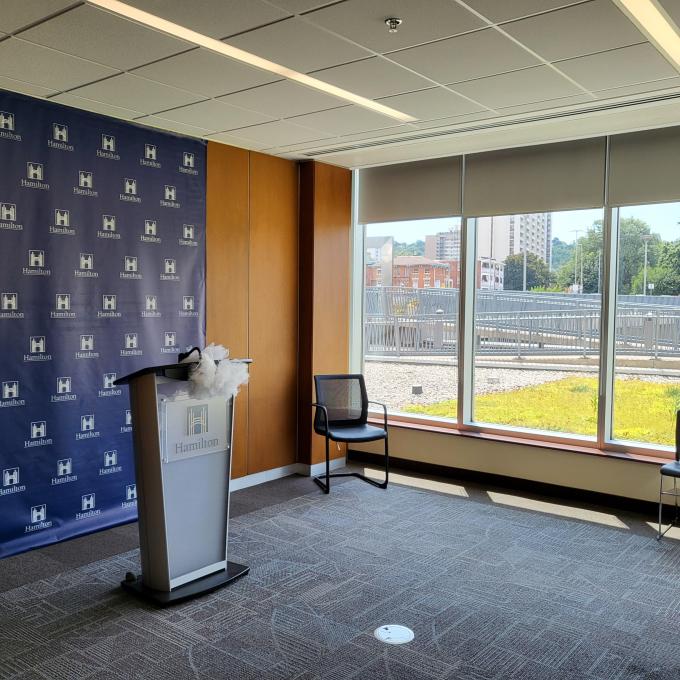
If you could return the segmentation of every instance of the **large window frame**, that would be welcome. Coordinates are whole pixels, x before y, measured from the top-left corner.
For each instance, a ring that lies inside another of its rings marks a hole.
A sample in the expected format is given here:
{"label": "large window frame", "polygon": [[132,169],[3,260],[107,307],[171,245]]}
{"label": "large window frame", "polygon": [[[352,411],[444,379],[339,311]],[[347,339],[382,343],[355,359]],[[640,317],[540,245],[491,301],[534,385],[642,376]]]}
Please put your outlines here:
{"label": "large window frame", "polygon": [[[607,138],[603,216],[603,245],[601,291],[602,319],[600,333],[599,375],[596,437],[558,433],[474,422],[472,416],[474,383],[475,341],[474,312],[476,285],[476,216],[468,214],[463,203],[461,212],[460,279],[458,318],[458,351],[457,422],[422,415],[390,414],[390,421],[395,425],[470,435],[496,437],[504,440],[532,442],[566,450],[596,453],[621,457],[671,459],[674,453],[673,447],[616,440],[613,436],[614,385],[616,353],[615,348],[619,229],[619,208],[624,205],[610,205],[608,192],[610,139]],[[364,316],[363,312],[365,239],[366,226],[358,223],[358,196],[360,191],[359,170],[353,172],[352,267],[352,327],[350,346],[350,365],[353,371],[364,372],[363,342]],[[465,157],[463,155],[460,193],[464,196],[463,188],[465,181]]]}

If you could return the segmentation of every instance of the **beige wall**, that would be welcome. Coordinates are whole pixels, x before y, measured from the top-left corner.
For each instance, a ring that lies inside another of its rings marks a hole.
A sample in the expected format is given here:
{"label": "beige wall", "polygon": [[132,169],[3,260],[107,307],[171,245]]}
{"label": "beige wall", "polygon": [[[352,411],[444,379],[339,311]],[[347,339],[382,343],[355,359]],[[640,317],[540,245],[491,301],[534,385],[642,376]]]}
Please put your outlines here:
{"label": "beige wall", "polygon": [[[392,457],[519,478],[551,484],[649,501],[658,501],[659,465],[588,454],[554,450],[533,446],[485,440],[472,437],[449,435],[404,428],[390,427],[390,453]],[[353,449],[382,453],[382,443],[355,445]]]}

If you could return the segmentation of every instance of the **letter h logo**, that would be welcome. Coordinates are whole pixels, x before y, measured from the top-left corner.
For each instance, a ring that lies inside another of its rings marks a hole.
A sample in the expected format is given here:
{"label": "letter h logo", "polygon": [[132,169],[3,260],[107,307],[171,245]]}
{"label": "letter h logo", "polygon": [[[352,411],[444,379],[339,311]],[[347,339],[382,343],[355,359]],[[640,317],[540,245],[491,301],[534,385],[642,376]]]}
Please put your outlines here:
{"label": "letter h logo", "polygon": [[3,469],[3,487],[18,485],[20,477],[19,472],[19,467]]}
{"label": "letter h logo", "polygon": [[57,476],[64,476],[72,474],[72,458],[66,459],[61,459],[57,461]]}
{"label": "letter h logo", "polygon": [[207,433],[208,429],[208,408],[207,404],[187,407],[186,418],[187,418],[186,427],[186,434],[190,436]]}
{"label": "letter h logo", "polygon": [[14,399],[18,398],[19,394],[19,382],[15,380],[2,382],[2,399]]}
{"label": "letter h logo", "polygon": [[40,504],[42,505],[32,506],[31,509],[31,522],[33,524],[45,521],[46,517],[46,504]]}
{"label": "letter h logo", "polygon": [[85,512],[91,510],[95,508],[95,493],[89,493],[82,495],[81,500],[81,511]]}
{"label": "letter h logo", "polygon": [[0,297],[0,309],[4,311],[16,311],[18,308],[18,294],[14,292],[11,293],[7,292],[3,292]]}
{"label": "letter h logo", "polygon": [[53,140],[63,142],[68,142],[68,128],[65,124],[53,123]]}
{"label": "letter h logo", "polygon": [[165,197],[165,200],[170,201],[176,201],[176,186],[165,185],[164,193]]}

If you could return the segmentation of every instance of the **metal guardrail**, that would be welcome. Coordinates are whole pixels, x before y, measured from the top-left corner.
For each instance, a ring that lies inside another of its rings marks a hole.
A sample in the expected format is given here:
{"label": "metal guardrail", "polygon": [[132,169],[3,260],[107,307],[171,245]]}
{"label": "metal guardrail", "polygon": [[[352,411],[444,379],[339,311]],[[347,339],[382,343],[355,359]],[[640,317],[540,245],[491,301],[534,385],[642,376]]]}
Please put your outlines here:
{"label": "metal guardrail", "polygon": [[[578,355],[586,357],[600,354],[600,296],[540,293],[488,292],[477,292],[475,311],[475,341],[477,354],[514,356],[547,355]],[[456,355],[458,291],[451,289],[434,289],[368,288],[366,292],[364,328],[364,350],[367,355],[399,356]],[[671,356],[680,354],[680,298],[667,298],[660,304],[648,302],[650,296],[619,296],[616,323],[616,353],[649,357]]]}

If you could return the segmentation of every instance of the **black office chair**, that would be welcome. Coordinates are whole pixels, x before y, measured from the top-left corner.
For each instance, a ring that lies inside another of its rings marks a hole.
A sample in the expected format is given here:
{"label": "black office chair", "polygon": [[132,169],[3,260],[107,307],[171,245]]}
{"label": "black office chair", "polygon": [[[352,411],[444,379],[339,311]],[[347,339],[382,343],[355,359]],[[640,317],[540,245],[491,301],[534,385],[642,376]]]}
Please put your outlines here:
{"label": "black office chair", "polygon": [[[676,415],[676,442],[675,461],[664,465],[660,469],[660,475],[659,514],[659,526],[657,536],[658,541],[678,522],[678,498],[677,481],[680,476],[680,410]],[[663,495],[669,495],[674,497],[675,509],[674,519],[662,534],[661,530],[663,505],[662,500]],[[663,488],[664,477],[673,477],[673,491],[664,491]]]}
{"label": "black office chair", "polygon": [[[360,373],[346,375],[318,375],[314,376],[317,401],[311,405],[315,408],[314,429],[316,433],[325,437],[326,455],[325,483],[320,476],[313,479],[327,495],[330,491],[330,478],[352,476],[383,489],[387,488],[389,469],[388,434],[387,427],[387,409],[383,403],[368,401],[364,378]],[[352,443],[376,441],[384,439],[385,471],[385,482],[379,482],[358,473],[340,473],[330,474],[330,456],[329,441]],[[368,413],[368,404],[375,404],[383,408],[383,428],[367,424]]]}

